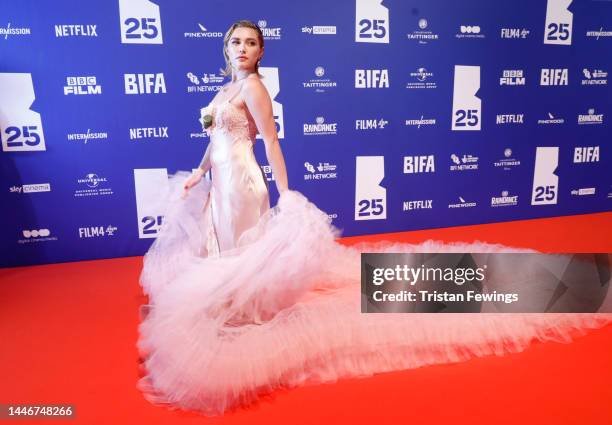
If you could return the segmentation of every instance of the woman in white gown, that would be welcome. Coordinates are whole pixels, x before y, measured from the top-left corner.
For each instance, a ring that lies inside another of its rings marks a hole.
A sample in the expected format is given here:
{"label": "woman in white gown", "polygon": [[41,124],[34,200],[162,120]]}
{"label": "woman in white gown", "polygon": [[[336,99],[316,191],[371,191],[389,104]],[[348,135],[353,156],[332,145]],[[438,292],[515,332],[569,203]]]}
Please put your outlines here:
{"label": "woman in white gown", "polygon": [[[344,377],[359,376],[438,363],[462,361],[477,356],[521,351],[535,340],[569,341],[571,337],[610,322],[610,315],[581,314],[360,314],[360,252],[488,252],[511,251],[505,247],[482,244],[369,245],[350,249],[335,242],[336,232],[326,215],[298,193],[288,190],[285,166],[274,123],[271,102],[256,70],[263,53],[264,39],[257,25],[241,20],[230,27],[224,39],[224,52],[231,81],[202,112],[202,124],[211,118],[210,141],[198,170],[189,175],[181,172],[171,179],[171,189],[163,230],[145,257],[141,283],[150,300],[149,313],[141,324],[138,345],[144,360],[144,375],[139,384],[149,400],[213,415],[253,402],[261,394],[283,387],[334,381]],[[278,206],[270,210],[267,183],[253,154],[256,132],[261,133],[280,196]],[[202,179],[209,169],[213,180]]]}

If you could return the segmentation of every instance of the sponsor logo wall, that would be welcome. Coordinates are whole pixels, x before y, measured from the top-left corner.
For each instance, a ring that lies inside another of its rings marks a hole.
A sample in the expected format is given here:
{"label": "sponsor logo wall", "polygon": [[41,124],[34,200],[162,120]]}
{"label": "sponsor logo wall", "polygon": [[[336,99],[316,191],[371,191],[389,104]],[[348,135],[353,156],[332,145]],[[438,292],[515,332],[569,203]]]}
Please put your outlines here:
{"label": "sponsor logo wall", "polygon": [[[181,9],[161,0],[97,0],[78,10],[67,0],[49,3],[25,0],[5,5],[0,18],[0,156],[3,188],[0,192],[3,252],[0,267],[140,255],[148,249],[164,222],[163,200],[169,175],[196,167],[210,139],[198,121],[200,108],[208,104],[226,81],[219,70],[225,66],[220,46],[237,8],[262,29],[266,44],[260,72],[272,101],[274,121],[287,163],[291,187],[302,192],[327,213],[346,236],[585,213],[612,210],[612,189],[609,116],[612,108],[612,84],[607,83],[612,64],[612,1],[542,0],[535,2],[499,2],[494,13],[486,0],[469,0],[458,17],[447,14],[456,6],[451,0],[419,4],[384,0],[348,0],[332,8],[323,0],[284,3],[278,0],[265,1],[254,11],[247,0],[213,11],[203,2],[188,0]],[[254,151],[276,202],[274,178],[259,136]]]}

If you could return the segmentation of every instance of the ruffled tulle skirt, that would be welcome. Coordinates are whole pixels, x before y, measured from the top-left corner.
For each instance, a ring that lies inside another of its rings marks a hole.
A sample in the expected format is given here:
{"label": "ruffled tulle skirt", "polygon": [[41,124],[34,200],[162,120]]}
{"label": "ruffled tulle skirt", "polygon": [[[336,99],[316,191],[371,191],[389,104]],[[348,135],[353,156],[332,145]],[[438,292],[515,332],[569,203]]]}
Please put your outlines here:
{"label": "ruffled tulle skirt", "polygon": [[263,216],[258,225],[244,235],[237,249],[214,258],[201,256],[207,232],[201,209],[209,188],[207,184],[199,185],[185,201],[178,196],[184,175],[179,175],[171,180],[172,189],[161,234],[146,256],[141,283],[150,300],[149,313],[141,324],[138,346],[144,360],[144,376],[138,384],[150,401],[217,416],[230,409],[252,403],[261,395],[278,389],[436,364],[463,361],[477,356],[500,355],[521,351],[534,341],[569,341],[575,336],[611,322],[612,315],[602,314],[361,314],[360,252],[495,252],[524,251],[490,244],[381,244],[346,247],[335,242],[337,233],[324,213],[297,192],[284,192],[276,207]]}

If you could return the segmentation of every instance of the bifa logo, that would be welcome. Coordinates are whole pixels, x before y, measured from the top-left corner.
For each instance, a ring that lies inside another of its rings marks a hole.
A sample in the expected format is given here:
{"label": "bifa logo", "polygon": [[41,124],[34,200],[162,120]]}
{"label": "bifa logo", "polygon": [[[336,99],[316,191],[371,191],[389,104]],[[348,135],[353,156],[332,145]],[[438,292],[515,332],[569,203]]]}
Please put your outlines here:
{"label": "bifa logo", "polygon": [[139,239],[148,238],[155,238],[160,230],[163,221],[164,201],[169,189],[168,180],[167,169],[134,169],[135,192],[136,196],[137,215],[139,234]]}
{"label": "bifa logo", "polygon": [[81,95],[100,94],[102,93],[102,89],[101,85],[98,85],[95,76],[90,76],[86,77],[67,77],[67,84],[64,88],[64,95]]}
{"label": "bifa logo", "polygon": [[403,170],[404,174],[427,173],[431,173],[435,172],[435,166],[434,155],[424,155],[420,156],[404,156],[404,165]]}
{"label": "bifa logo", "polygon": [[548,0],[547,4],[545,25],[544,44],[567,45],[572,45],[572,33],[573,13],[568,10],[573,0]]}
{"label": "bifa logo", "polygon": [[6,152],[23,151],[45,151],[46,149],[41,117],[39,113],[29,109],[35,100],[35,94],[31,74],[27,73],[0,73],[0,135],[2,142],[2,150]]}
{"label": "bifa logo", "polygon": [[557,204],[557,198],[559,189],[558,184],[559,179],[555,172],[558,166],[559,147],[537,147],[536,154],[532,194],[531,205],[548,205]]}
{"label": "bifa logo", "polygon": [[506,85],[513,86],[522,86],[526,84],[526,81],[523,70],[503,70],[502,76],[500,79],[500,86]]}
{"label": "bifa logo", "polygon": [[386,211],[387,211],[386,204],[387,197],[386,189],[381,184],[385,176],[384,165],[384,156],[356,156],[356,163],[355,203],[355,221],[368,220],[383,220],[387,218]]}
{"label": "bifa logo", "polygon": [[380,69],[355,69],[355,88],[389,88],[389,79],[388,70],[386,69],[378,70]]}
{"label": "bifa logo", "polygon": [[389,43],[389,9],[383,5],[383,0],[356,0],[355,42],[374,43]]}
{"label": "bifa logo", "polygon": [[587,147],[575,147],[574,152],[573,163],[599,162],[600,158],[600,146],[589,146]]}
{"label": "bifa logo", "polygon": [[557,86],[568,85],[568,69],[546,69],[541,69],[541,74],[540,85],[545,86]]}
{"label": "bifa logo", "polygon": [[95,226],[78,228],[79,238],[90,238],[97,237],[114,236],[116,231],[117,231],[117,227],[110,225],[106,226]]}
{"label": "bifa logo", "polygon": [[[275,100],[276,97],[280,91],[279,71],[277,67],[259,67],[259,73],[264,77],[261,80],[267,90],[272,102],[272,106],[276,129],[279,139],[284,139],[284,126],[283,105]],[[259,133],[256,138],[261,139],[261,135]]]}
{"label": "bifa logo", "polygon": [[97,25],[55,25],[55,37],[71,37],[75,36],[88,37],[97,37]]}
{"label": "bifa logo", "polygon": [[453,102],[452,117],[452,130],[464,131],[467,130],[481,130],[481,119],[482,109],[481,100],[478,96],[478,92],[480,88],[480,66],[471,66],[455,65],[454,74]]}
{"label": "bifa logo", "polygon": [[119,0],[119,12],[120,18],[121,40],[121,44],[163,44],[162,29],[160,13],[158,5],[148,0]]}
{"label": "bifa logo", "polygon": [[127,94],[155,94],[166,93],[166,87],[163,73],[158,73],[154,74],[124,74],[125,92]]}

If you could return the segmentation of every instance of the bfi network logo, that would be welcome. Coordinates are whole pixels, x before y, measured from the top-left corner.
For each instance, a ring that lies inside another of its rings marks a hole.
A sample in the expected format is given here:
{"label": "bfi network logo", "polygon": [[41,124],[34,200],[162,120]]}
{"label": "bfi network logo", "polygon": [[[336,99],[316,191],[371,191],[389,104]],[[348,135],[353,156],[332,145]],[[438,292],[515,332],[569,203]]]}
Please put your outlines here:
{"label": "bfi network logo", "polygon": [[166,93],[166,87],[163,73],[158,73],[154,74],[124,74],[125,92],[127,94],[155,94]]}
{"label": "bfi network logo", "polygon": [[67,84],[64,88],[64,95],[83,95],[102,94],[102,86],[97,84],[96,76],[89,76],[85,77],[67,77]]}
{"label": "bfi network logo", "polygon": [[389,77],[387,69],[355,69],[355,88],[389,88]]}

